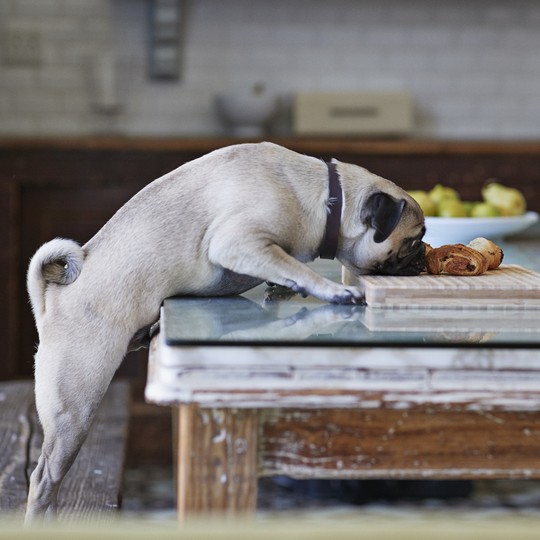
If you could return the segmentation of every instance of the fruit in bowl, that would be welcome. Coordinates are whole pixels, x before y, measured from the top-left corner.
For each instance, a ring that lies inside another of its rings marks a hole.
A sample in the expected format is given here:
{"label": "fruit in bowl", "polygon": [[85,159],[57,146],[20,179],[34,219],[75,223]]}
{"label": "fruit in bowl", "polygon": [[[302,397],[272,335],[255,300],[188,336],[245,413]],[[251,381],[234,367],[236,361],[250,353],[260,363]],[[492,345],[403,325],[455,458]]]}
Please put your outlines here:
{"label": "fruit in bowl", "polygon": [[437,211],[437,206],[436,202],[432,199],[426,191],[415,190],[408,192],[416,201],[420,206],[425,216],[432,216],[436,215]]}
{"label": "fruit in bowl", "polygon": [[472,203],[470,209],[468,210],[468,214],[470,217],[479,218],[500,217],[501,215],[500,211],[492,204],[488,202],[478,202],[476,203]]}
{"label": "fruit in bowl", "polygon": [[526,203],[525,198],[521,192],[514,188],[507,187],[495,182],[492,182],[482,189],[482,195],[485,201],[495,207],[499,211],[501,216],[512,216],[525,214],[526,209]]}
{"label": "fruit in bowl", "polygon": [[481,218],[505,216],[516,216],[526,214],[526,204],[525,197],[518,189],[505,186],[496,182],[489,182],[482,190],[483,201],[463,201],[457,191],[452,188],[438,184],[429,191],[413,190],[408,192],[418,203],[421,207],[425,216],[446,217],[470,217]]}
{"label": "fruit in bowl", "polygon": [[460,200],[460,197],[457,191],[452,188],[445,186],[441,184],[437,184],[428,194],[431,199],[437,204],[439,204],[446,200]]}
{"label": "fruit in bowl", "polygon": [[442,217],[467,217],[467,212],[466,207],[460,199],[448,198],[450,199],[442,199],[439,203],[437,207],[437,216]]}
{"label": "fruit in bowl", "polygon": [[524,230],[538,221],[538,214],[534,212],[527,212],[525,198],[519,190],[494,182],[490,182],[482,189],[482,201],[463,201],[456,190],[439,184],[429,191],[414,190],[408,192],[420,205],[426,217],[426,233],[424,241],[434,246],[440,246],[445,244],[466,243],[479,236],[490,238],[501,238]]}

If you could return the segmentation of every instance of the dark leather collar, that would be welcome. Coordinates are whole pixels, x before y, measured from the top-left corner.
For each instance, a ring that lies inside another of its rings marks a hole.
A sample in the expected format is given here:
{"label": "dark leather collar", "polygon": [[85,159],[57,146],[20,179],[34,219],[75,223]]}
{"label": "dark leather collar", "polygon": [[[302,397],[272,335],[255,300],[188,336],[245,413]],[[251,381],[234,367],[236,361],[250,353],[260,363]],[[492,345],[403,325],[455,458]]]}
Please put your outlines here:
{"label": "dark leather collar", "polygon": [[319,257],[325,259],[334,259],[336,255],[338,246],[341,217],[343,201],[342,190],[337,169],[336,164],[331,162],[327,162],[329,177],[329,188],[328,213],[325,234],[319,250]]}

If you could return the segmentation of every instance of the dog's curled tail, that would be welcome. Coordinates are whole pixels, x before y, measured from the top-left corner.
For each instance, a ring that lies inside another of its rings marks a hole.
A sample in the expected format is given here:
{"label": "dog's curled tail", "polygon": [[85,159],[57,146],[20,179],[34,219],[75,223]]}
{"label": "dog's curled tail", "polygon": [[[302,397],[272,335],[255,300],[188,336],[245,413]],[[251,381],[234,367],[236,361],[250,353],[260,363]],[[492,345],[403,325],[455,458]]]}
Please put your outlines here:
{"label": "dog's curled tail", "polygon": [[57,238],[41,246],[34,255],[30,262],[27,277],[27,287],[36,323],[45,314],[45,292],[48,284],[68,285],[74,282],[81,272],[85,255],[83,250],[75,241],[61,238]]}

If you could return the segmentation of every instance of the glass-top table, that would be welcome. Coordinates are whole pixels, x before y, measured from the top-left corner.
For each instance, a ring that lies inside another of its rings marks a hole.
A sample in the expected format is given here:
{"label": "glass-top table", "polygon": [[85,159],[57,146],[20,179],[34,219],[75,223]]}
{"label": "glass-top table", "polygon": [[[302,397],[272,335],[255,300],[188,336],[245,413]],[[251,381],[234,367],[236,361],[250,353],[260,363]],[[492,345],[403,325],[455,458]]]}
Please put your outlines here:
{"label": "glass-top table", "polygon": [[[540,478],[540,309],[374,309],[367,306],[334,306],[309,297],[268,295],[264,284],[236,298],[169,298],[162,307],[160,332],[151,342],[146,400],[174,408],[178,509],[180,519],[196,513],[240,514],[255,511],[258,477],[280,474],[303,478]],[[540,241],[526,240],[504,244],[505,262],[540,270]],[[338,263],[316,261],[315,270],[339,282],[341,269]]]}
{"label": "glass-top table", "polygon": [[[162,314],[166,343],[173,346],[203,344],[220,346],[246,344],[281,346],[357,346],[362,344],[372,346],[429,346],[434,345],[457,346],[489,346],[536,347],[540,342],[540,308],[521,309],[391,308],[372,308],[368,306],[331,305],[311,297],[303,298],[298,295],[287,296],[266,285],[261,285],[239,296],[203,298],[172,298],[165,301]],[[540,269],[540,242],[524,241],[504,244],[505,264],[517,264],[533,269]],[[341,280],[341,265],[334,261],[317,261],[312,265],[316,271],[337,282]]]}

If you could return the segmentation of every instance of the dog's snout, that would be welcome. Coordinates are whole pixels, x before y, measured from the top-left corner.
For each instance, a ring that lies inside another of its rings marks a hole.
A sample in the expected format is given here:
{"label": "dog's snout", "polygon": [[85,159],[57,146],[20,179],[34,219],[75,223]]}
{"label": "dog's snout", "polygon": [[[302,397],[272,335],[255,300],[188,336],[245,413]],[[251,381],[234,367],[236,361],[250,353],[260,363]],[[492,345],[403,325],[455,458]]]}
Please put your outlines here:
{"label": "dog's snout", "polygon": [[386,275],[393,275],[412,276],[420,274],[421,272],[425,270],[425,247],[423,243],[420,243],[417,249],[411,252],[404,257],[389,260],[375,266],[372,273]]}
{"label": "dog's snout", "polygon": [[425,245],[422,243],[420,243],[419,249],[412,253],[411,257],[406,262],[403,268],[407,273],[401,275],[417,275],[425,270]]}

